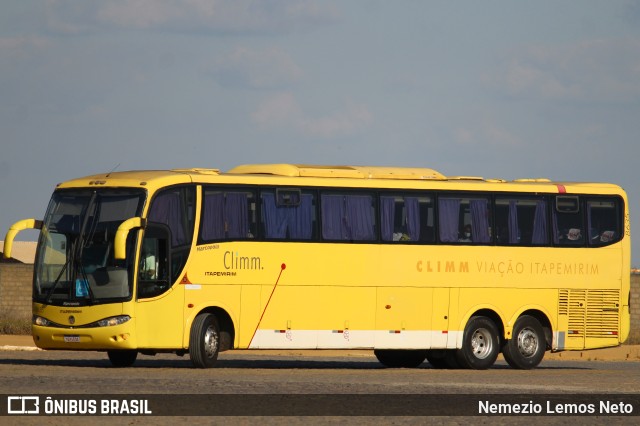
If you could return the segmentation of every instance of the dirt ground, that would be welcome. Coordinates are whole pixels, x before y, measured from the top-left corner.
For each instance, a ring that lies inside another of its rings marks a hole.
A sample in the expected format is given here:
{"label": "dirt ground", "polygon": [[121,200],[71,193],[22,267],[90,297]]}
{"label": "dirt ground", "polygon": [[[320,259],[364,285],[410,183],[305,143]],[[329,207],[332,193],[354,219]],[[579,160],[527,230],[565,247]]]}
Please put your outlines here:
{"label": "dirt ground", "polygon": [[[622,345],[618,347],[581,351],[568,351],[545,354],[545,359],[550,360],[569,360],[574,361],[578,360],[589,361],[640,361],[640,345]],[[257,355],[296,356],[308,356],[312,357],[327,356],[348,356],[361,357],[373,356],[372,350],[250,350],[234,350],[233,353],[241,354],[250,352]],[[16,335],[0,335],[0,351],[5,350],[38,350],[30,336]]]}

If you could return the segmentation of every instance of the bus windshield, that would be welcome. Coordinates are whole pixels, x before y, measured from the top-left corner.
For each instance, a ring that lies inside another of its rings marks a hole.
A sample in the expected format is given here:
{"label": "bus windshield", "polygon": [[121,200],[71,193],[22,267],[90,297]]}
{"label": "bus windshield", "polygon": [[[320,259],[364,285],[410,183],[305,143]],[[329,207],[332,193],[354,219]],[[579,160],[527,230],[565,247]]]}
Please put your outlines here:
{"label": "bus windshield", "polygon": [[[39,242],[35,268],[34,291],[34,301],[52,305],[75,306],[104,303],[130,299],[132,292],[132,282],[131,278],[132,262],[131,255],[124,261],[115,261],[113,253],[114,239],[117,228],[124,220],[140,214],[146,192],[141,191],[100,188],[102,189],[81,189],[59,190],[54,193],[47,209]],[[131,236],[127,242],[127,252],[132,254],[135,237]]]}

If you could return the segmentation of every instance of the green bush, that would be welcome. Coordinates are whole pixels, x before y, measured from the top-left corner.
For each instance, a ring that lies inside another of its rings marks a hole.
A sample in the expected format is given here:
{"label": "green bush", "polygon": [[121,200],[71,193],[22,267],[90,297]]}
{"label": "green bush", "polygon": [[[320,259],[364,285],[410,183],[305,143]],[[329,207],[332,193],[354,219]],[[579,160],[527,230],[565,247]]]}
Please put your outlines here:
{"label": "green bush", "polygon": [[31,335],[31,321],[28,319],[15,318],[17,317],[10,315],[6,313],[0,313],[0,334],[21,335]]}

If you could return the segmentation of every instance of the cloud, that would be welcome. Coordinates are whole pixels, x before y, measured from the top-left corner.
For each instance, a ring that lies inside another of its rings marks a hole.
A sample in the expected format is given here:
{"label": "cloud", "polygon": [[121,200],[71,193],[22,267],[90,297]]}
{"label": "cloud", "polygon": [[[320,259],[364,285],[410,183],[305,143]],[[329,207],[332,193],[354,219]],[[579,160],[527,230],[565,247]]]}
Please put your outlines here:
{"label": "cloud", "polygon": [[47,39],[42,37],[34,36],[19,36],[15,37],[0,37],[0,50],[10,50],[17,51],[31,48],[35,48],[40,49],[45,48],[51,45],[51,42]]}
{"label": "cloud", "polygon": [[105,0],[98,2],[78,2],[74,0],[47,0],[47,15],[50,28],[55,31],[72,34],[117,28],[137,30],[168,30],[182,32],[227,33],[281,33],[296,30],[304,30],[336,21],[339,15],[337,7],[331,2],[315,0],[293,0],[289,1],[269,0]]}
{"label": "cloud", "polygon": [[498,149],[511,148],[517,148],[523,146],[524,142],[519,136],[514,134],[503,127],[489,121],[483,121],[475,126],[459,127],[453,129],[453,140],[456,145],[465,148],[494,148]]}
{"label": "cloud", "polygon": [[253,121],[262,127],[268,129],[281,129],[293,131],[308,137],[323,138],[328,139],[352,134],[369,127],[373,120],[372,114],[365,105],[347,102],[343,109],[327,116],[319,117],[311,117],[305,113],[293,95],[286,91],[270,97],[263,102],[252,115]]}
{"label": "cloud", "polygon": [[244,47],[237,47],[229,54],[217,59],[214,68],[214,74],[219,83],[224,86],[239,87],[258,89],[281,89],[289,86],[301,77],[302,71],[287,53],[278,48],[271,48],[260,50],[256,50]]}
{"label": "cloud", "polygon": [[632,25],[638,25],[640,22],[640,0],[627,0],[623,8],[624,12],[624,18]]}
{"label": "cloud", "polygon": [[503,64],[503,68],[497,73],[497,78],[490,78],[495,84],[499,84],[505,93],[512,97],[546,100],[601,102],[632,102],[640,99],[640,39],[620,39],[595,40],[557,46],[532,46],[515,53]]}

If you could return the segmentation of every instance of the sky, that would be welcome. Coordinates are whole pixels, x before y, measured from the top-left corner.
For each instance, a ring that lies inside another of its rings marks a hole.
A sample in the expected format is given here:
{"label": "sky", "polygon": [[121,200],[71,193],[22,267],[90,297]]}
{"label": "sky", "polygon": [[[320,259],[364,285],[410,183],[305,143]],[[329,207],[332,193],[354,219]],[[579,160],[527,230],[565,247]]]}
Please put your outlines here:
{"label": "sky", "polygon": [[[0,23],[0,235],[20,218],[42,218],[55,184],[72,178],[115,170],[188,168],[192,167],[228,169],[244,163],[299,163],[430,167],[444,174],[509,179],[540,176],[560,181],[612,182],[621,185],[629,194],[633,234],[640,231],[640,140],[640,0],[435,1],[317,0],[3,0]],[[640,249],[634,249],[631,262],[640,268]],[[19,239],[37,239],[36,231],[26,231]]]}

